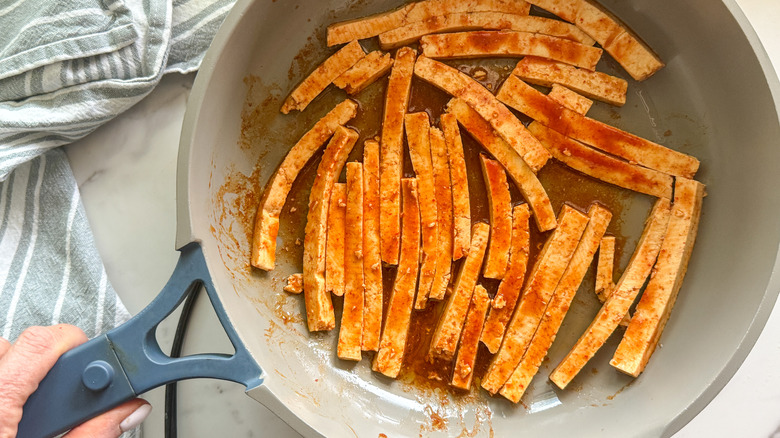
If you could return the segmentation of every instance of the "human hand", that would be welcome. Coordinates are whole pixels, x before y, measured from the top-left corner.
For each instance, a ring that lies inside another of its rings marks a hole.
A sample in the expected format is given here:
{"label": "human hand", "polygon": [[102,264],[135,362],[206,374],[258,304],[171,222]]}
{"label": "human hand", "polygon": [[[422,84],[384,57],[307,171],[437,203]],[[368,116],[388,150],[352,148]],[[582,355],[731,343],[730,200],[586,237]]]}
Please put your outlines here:
{"label": "human hand", "polygon": [[[24,331],[13,345],[7,340],[0,338],[0,438],[10,438],[16,436],[18,424],[22,417],[23,407],[27,399],[37,388],[40,382],[63,353],[87,341],[87,337],[78,327],[61,324],[49,327],[30,327]],[[133,399],[76,427],[66,434],[65,438],[98,438],[117,437],[123,433],[136,427],[146,418],[151,410],[151,405],[141,399]]]}

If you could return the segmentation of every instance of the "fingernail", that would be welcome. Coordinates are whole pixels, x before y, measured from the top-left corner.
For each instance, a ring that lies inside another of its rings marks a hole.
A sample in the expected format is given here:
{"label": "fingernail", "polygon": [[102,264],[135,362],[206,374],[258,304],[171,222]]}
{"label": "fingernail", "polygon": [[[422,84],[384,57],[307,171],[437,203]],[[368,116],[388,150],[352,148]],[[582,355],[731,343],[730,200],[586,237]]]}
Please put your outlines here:
{"label": "fingernail", "polygon": [[143,404],[121,422],[119,426],[121,431],[124,432],[130,431],[140,425],[148,416],[152,409],[152,406],[149,404]]}

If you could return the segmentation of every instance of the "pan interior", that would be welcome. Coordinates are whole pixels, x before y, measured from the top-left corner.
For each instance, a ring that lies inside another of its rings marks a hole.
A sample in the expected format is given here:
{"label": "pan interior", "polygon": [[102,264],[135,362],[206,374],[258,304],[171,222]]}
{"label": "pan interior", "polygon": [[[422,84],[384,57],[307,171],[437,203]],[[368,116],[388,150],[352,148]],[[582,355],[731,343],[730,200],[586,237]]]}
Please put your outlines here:
{"label": "pan interior", "polygon": [[[780,198],[774,193],[779,177],[773,166],[780,161],[778,115],[767,78],[747,37],[726,5],[707,1],[675,2],[604,1],[606,7],[625,21],[658,52],[668,65],[645,83],[629,82],[628,103],[619,110],[596,104],[592,116],[697,157],[703,162],[697,178],[708,185],[699,235],[684,285],[659,347],[644,374],[634,381],[609,367],[610,345],[606,346],[565,392],[551,389],[544,377],[566,352],[596,312],[585,283],[577,298],[587,304],[569,315],[524,404],[516,406],[482,392],[459,396],[410,383],[382,378],[370,371],[368,359],[355,366],[335,358],[336,334],[308,333],[303,317],[303,299],[282,292],[285,277],[301,270],[303,217],[283,214],[276,270],[266,274],[248,268],[249,240],[260,189],[297,138],[344,95],[334,92],[315,101],[303,114],[283,116],[277,110],[290,88],[328,54],[324,41],[326,24],[396,7],[396,1],[360,2],[347,6],[338,1],[280,1],[240,2],[217,40],[222,50],[209,56],[192,96],[199,102],[192,130],[182,139],[190,154],[185,183],[193,237],[201,240],[218,293],[240,336],[266,373],[265,389],[255,395],[285,418],[298,417],[305,432],[337,436],[418,435],[490,435],[524,430],[530,436],[547,434],[656,436],[673,432],[699,411],[727,381],[756,339],[778,290],[768,288],[780,238]],[[629,200],[622,212],[626,230],[640,229],[649,200]],[[290,199],[284,211],[305,209],[306,196]],[[604,60],[600,69],[627,77],[612,60]],[[383,85],[376,84],[365,93],[383,93]],[[634,246],[629,238],[626,254]]]}

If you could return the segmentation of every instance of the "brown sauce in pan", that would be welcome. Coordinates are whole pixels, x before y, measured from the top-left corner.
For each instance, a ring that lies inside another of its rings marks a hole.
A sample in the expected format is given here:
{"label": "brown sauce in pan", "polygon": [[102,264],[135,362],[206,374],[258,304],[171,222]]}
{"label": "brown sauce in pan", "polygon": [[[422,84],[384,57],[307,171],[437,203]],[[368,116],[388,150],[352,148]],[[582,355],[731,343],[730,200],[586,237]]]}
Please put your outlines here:
{"label": "brown sauce in pan", "polygon": [[[614,216],[607,232],[616,236],[616,269],[621,270],[621,252],[626,244],[621,217],[628,200],[635,195],[626,190],[603,183],[568,168],[551,158],[538,175],[549,196],[556,214],[564,202],[585,212],[593,202],[598,202],[609,208]],[[449,387],[453,363],[438,360],[430,361],[427,355],[430,341],[444,302],[430,302],[426,310],[413,310],[401,376],[403,380],[425,389],[443,389],[456,396],[463,396],[466,392]],[[294,183],[280,218],[280,237],[283,241],[277,250],[277,260],[291,261],[298,270],[302,268],[303,239],[309,193],[322,155],[321,151],[310,160]],[[348,159],[362,161],[363,143],[366,139],[378,137],[381,132],[381,123],[387,75],[352,98],[359,103],[358,115],[347,124],[360,133],[360,138]],[[472,221],[488,221],[489,215],[486,191],[478,158],[485,150],[463,130],[461,130],[467,167]],[[517,59],[494,59],[490,60],[461,60],[447,63],[473,77],[494,92],[511,72]],[[409,112],[426,111],[429,115],[433,125],[439,126],[439,118],[451,96],[429,84],[415,77],[412,83]],[[322,114],[347,96],[341,91],[330,89],[321,96],[302,114],[295,113],[294,117],[301,117],[286,136],[284,144],[291,147],[302,133],[317,120],[312,114]],[[492,356],[480,342],[472,388],[477,388]],[[549,233],[539,233],[532,219],[531,232],[531,255],[528,265],[530,269],[538,252]],[[384,266],[383,271],[385,310],[388,303],[395,276],[395,267]],[[498,287],[499,281],[481,278],[480,282],[493,297]],[[407,148],[404,149],[404,176],[414,176]],[[509,183],[513,203],[524,202],[514,184]],[[453,264],[451,285],[454,280],[462,261]],[[263,169],[263,182],[267,179],[273,169]],[[251,127],[245,122],[242,126],[242,138]],[[279,116],[278,107],[275,112],[269,110],[265,117]],[[334,306],[338,309],[343,301],[334,297]],[[525,124],[531,119],[514,112]],[[374,353],[369,353],[363,360],[371,360]],[[282,293],[283,284],[278,284],[278,293]],[[245,224],[250,234],[253,224]],[[337,326],[332,333],[335,337],[338,330]],[[342,172],[341,181],[346,180]]]}

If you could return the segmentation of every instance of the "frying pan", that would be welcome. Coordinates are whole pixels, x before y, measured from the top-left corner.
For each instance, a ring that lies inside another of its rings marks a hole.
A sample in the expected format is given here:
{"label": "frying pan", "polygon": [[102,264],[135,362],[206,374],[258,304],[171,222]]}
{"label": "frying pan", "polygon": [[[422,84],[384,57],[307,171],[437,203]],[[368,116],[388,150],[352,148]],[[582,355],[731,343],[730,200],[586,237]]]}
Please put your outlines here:
{"label": "frying pan", "polygon": [[[227,379],[245,384],[248,395],[267,406],[304,435],[349,436],[475,435],[486,436],[523,433],[529,436],[670,436],[700,411],[730,379],[756,340],[780,291],[777,256],[780,239],[780,198],[775,189],[780,182],[775,167],[780,161],[779,84],[755,34],[733,1],[605,1],[601,2],[647,40],[668,65],[645,83],[630,83],[628,101],[618,117],[597,106],[594,118],[609,119],[633,132],[700,157],[703,167],[697,177],[709,186],[699,235],[686,279],[659,348],[645,372],[633,381],[608,367],[609,354],[598,354],[587,367],[598,371],[577,377],[574,390],[550,391],[543,378],[537,378],[524,407],[483,395],[456,396],[401,381],[383,379],[370,371],[367,359],[354,366],[334,358],[335,335],[307,332],[304,322],[284,316],[301,310],[300,301],[281,292],[281,278],[300,269],[298,258],[280,251],[277,270],[265,275],[247,267],[248,238],[242,228],[240,201],[248,192],[235,181],[252,174],[259,161],[260,180],[265,181],[290,145],[276,140],[280,130],[306,130],[281,116],[269,119],[264,140],[250,148],[239,142],[241,113],[246,92],[241,82],[251,73],[262,80],[259,97],[282,98],[297,71],[288,69],[293,59],[306,70],[323,58],[313,52],[310,36],[324,37],[324,24],[393,8],[397,1],[358,2],[352,6],[335,1],[278,2],[239,0],[218,33],[194,84],[183,129],[178,170],[178,245],[182,255],[169,283],[155,300],[128,323],[69,352],[61,358],[26,405],[18,436],[51,436],[151,388],[176,380],[199,377]],[[204,287],[236,351],[234,355],[197,355],[180,359],[167,358],[155,340],[154,329],[194,287]],[[549,357],[556,364],[593,315],[573,308]],[[642,220],[642,205],[631,205],[622,212],[627,225]],[[307,109],[311,118],[327,109],[325,104]],[[294,224],[290,224],[281,237],[295,235]],[[606,60],[606,71],[621,72]]]}

